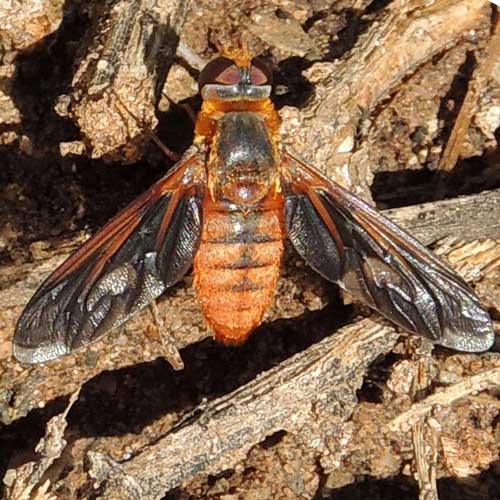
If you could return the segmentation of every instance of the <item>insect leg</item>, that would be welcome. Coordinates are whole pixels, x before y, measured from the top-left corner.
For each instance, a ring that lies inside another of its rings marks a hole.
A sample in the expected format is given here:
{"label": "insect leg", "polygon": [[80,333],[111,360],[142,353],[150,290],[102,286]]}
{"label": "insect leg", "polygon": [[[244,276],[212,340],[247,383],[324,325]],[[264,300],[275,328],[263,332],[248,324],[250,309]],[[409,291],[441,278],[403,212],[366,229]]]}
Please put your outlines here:
{"label": "insect leg", "polygon": [[163,346],[164,356],[170,364],[174,370],[178,371],[184,369],[184,364],[181,356],[177,348],[175,341],[166,329],[162,320],[159,316],[155,299],[149,305],[159,338]]}

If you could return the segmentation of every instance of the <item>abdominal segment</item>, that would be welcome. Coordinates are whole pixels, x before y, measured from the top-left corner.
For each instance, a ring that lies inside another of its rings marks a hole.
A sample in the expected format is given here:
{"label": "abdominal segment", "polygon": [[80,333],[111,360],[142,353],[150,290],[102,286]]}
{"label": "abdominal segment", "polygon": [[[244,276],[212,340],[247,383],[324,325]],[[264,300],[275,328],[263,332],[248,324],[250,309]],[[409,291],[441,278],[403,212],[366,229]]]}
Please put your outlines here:
{"label": "abdominal segment", "polygon": [[214,209],[204,212],[204,218],[201,243],[194,262],[194,284],[200,305],[207,321],[214,331],[216,339],[226,344],[238,344],[244,342],[253,329],[260,325],[274,295],[280,268],[280,264],[283,251],[283,235],[280,220],[282,210],[277,208],[253,211],[221,211]]}

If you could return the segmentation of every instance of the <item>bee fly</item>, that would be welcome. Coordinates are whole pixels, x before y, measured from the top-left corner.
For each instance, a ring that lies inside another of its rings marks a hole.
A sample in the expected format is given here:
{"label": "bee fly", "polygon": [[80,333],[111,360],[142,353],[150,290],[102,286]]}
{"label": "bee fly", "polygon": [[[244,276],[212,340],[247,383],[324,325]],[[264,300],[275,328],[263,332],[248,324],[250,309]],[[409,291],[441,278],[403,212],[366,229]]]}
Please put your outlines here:
{"label": "bee fly", "polygon": [[18,322],[14,338],[14,355],[20,362],[42,363],[81,348],[110,330],[120,326],[181,279],[190,268],[194,267],[194,285],[201,309],[217,340],[225,344],[241,344],[262,321],[275,292],[286,236],[303,259],[324,278],[336,284],[407,331],[426,337],[439,344],[463,351],[484,351],[492,346],[494,335],[490,317],[468,285],[425,247],[358,198],[305,163],[279,143],[280,119],[271,101],[272,73],[262,60],[250,57],[246,51],[238,50],[212,60],[199,75],[199,86],[203,102],[196,124],[194,143],[170,172],[104,226],[44,282],[27,305]]}

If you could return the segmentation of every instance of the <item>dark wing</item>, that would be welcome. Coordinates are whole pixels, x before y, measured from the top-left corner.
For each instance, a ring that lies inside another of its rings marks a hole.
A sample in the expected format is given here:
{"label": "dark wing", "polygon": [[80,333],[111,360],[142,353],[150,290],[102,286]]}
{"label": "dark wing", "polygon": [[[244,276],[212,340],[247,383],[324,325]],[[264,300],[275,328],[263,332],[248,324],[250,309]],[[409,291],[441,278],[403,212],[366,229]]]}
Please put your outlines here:
{"label": "dark wing", "polygon": [[25,308],[18,322],[14,337],[13,353],[20,362],[38,363],[59,357],[83,346],[105,333],[121,325],[179,280],[191,266],[198,245],[201,232],[201,199],[204,182],[196,155],[182,161],[174,171],[159,181],[116,216],[78,250],[43,283]]}
{"label": "dark wing", "polygon": [[491,319],[468,284],[451,270],[432,253],[407,233],[349,192],[306,165],[287,151],[284,155],[284,189],[287,196],[285,216],[288,235],[297,251],[312,268],[322,275],[408,331],[424,336],[439,344],[459,350],[475,352],[489,349],[495,340]]}

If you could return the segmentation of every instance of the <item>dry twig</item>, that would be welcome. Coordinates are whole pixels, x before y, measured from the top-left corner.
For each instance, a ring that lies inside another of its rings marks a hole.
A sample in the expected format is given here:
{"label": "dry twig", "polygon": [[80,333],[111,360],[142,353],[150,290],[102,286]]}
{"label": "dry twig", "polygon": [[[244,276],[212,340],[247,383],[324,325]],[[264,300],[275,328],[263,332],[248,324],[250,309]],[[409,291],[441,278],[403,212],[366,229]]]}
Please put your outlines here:
{"label": "dry twig", "polygon": [[[419,500],[438,500],[436,475],[440,429],[439,423],[433,419],[424,417],[419,420],[412,429],[412,440],[417,479],[419,486]],[[429,372],[428,368],[430,351],[418,361],[417,375],[413,382],[412,393],[413,397],[419,392],[427,388],[432,381],[428,376]]]}
{"label": "dry twig", "polygon": [[468,89],[442,156],[439,166],[441,170],[448,171],[452,170],[460,156],[462,147],[472,118],[473,108],[481,91],[481,84],[487,81],[494,67],[500,53],[500,23],[497,22],[487,50],[487,56],[480,62],[476,68],[473,76],[469,83]]}
{"label": "dry twig", "polygon": [[70,397],[66,408],[63,413],[55,416],[47,423],[45,436],[39,442],[35,450],[42,457],[37,460],[30,462],[16,469],[12,469],[8,470],[4,478],[4,483],[7,487],[7,498],[13,500],[46,499],[55,498],[47,493],[50,483],[48,479],[42,482],[43,476],[49,468],[61,455],[67,443],[64,438],[64,433],[67,426],[67,416],[70,410],[78,398],[80,391],[79,387]]}
{"label": "dry twig", "polygon": [[[94,454],[89,457],[93,466],[91,473],[100,481],[107,480],[107,492],[111,495],[120,494],[121,498],[162,498],[165,492],[200,473],[215,473],[230,467],[245,457],[250,447],[279,430],[298,431],[309,421],[318,421],[322,415],[314,410],[318,402],[327,401],[331,414],[330,426],[334,421],[340,426],[349,416],[356,403],[355,393],[362,383],[364,371],[375,358],[390,351],[397,338],[392,327],[366,319],[342,329],[330,337],[289,359],[233,392],[210,403],[193,420],[180,424],[129,461],[120,465],[111,462],[109,458]],[[319,424],[320,434],[317,438],[324,440],[326,435],[340,434],[340,427],[327,429]]]}
{"label": "dry twig", "polygon": [[427,418],[422,418],[414,427],[412,431],[412,440],[414,452],[414,457],[417,469],[417,477],[419,485],[419,500],[438,500],[436,473],[439,444],[439,425],[437,422]]}
{"label": "dry twig", "polygon": [[420,402],[414,404],[409,410],[393,419],[387,426],[387,429],[391,431],[404,430],[409,428],[416,423],[424,416],[432,411],[435,405],[450,405],[454,402],[471,394],[475,394],[488,388],[500,386],[500,368],[495,368],[469,377],[462,382],[458,383],[439,391]]}
{"label": "dry twig", "polygon": [[179,37],[191,0],[118,0],[95,27],[96,36],[73,78],[69,112],[90,144],[93,158],[105,157],[111,159],[119,158],[129,162],[137,159],[141,148],[148,140],[148,133],[156,127],[157,121],[155,114],[156,105],[159,100],[163,83],[176,51]]}
{"label": "dry twig", "polygon": [[314,97],[305,109],[285,108],[282,112],[289,137],[293,139],[293,144],[303,157],[322,168],[331,177],[351,188],[366,199],[370,199],[369,185],[372,179],[369,153],[362,148],[356,152],[356,135],[363,118],[367,116],[381,98],[388,95],[406,76],[437,53],[452,46],[469,30],[474,28],[489,11],[489,2],[485,0],[440,0],[430,4],[425,0],[400,0],[393,3],[367,33],[360,38],[352,50],[340,61],[315,64],[304,73],[315,86]]}

